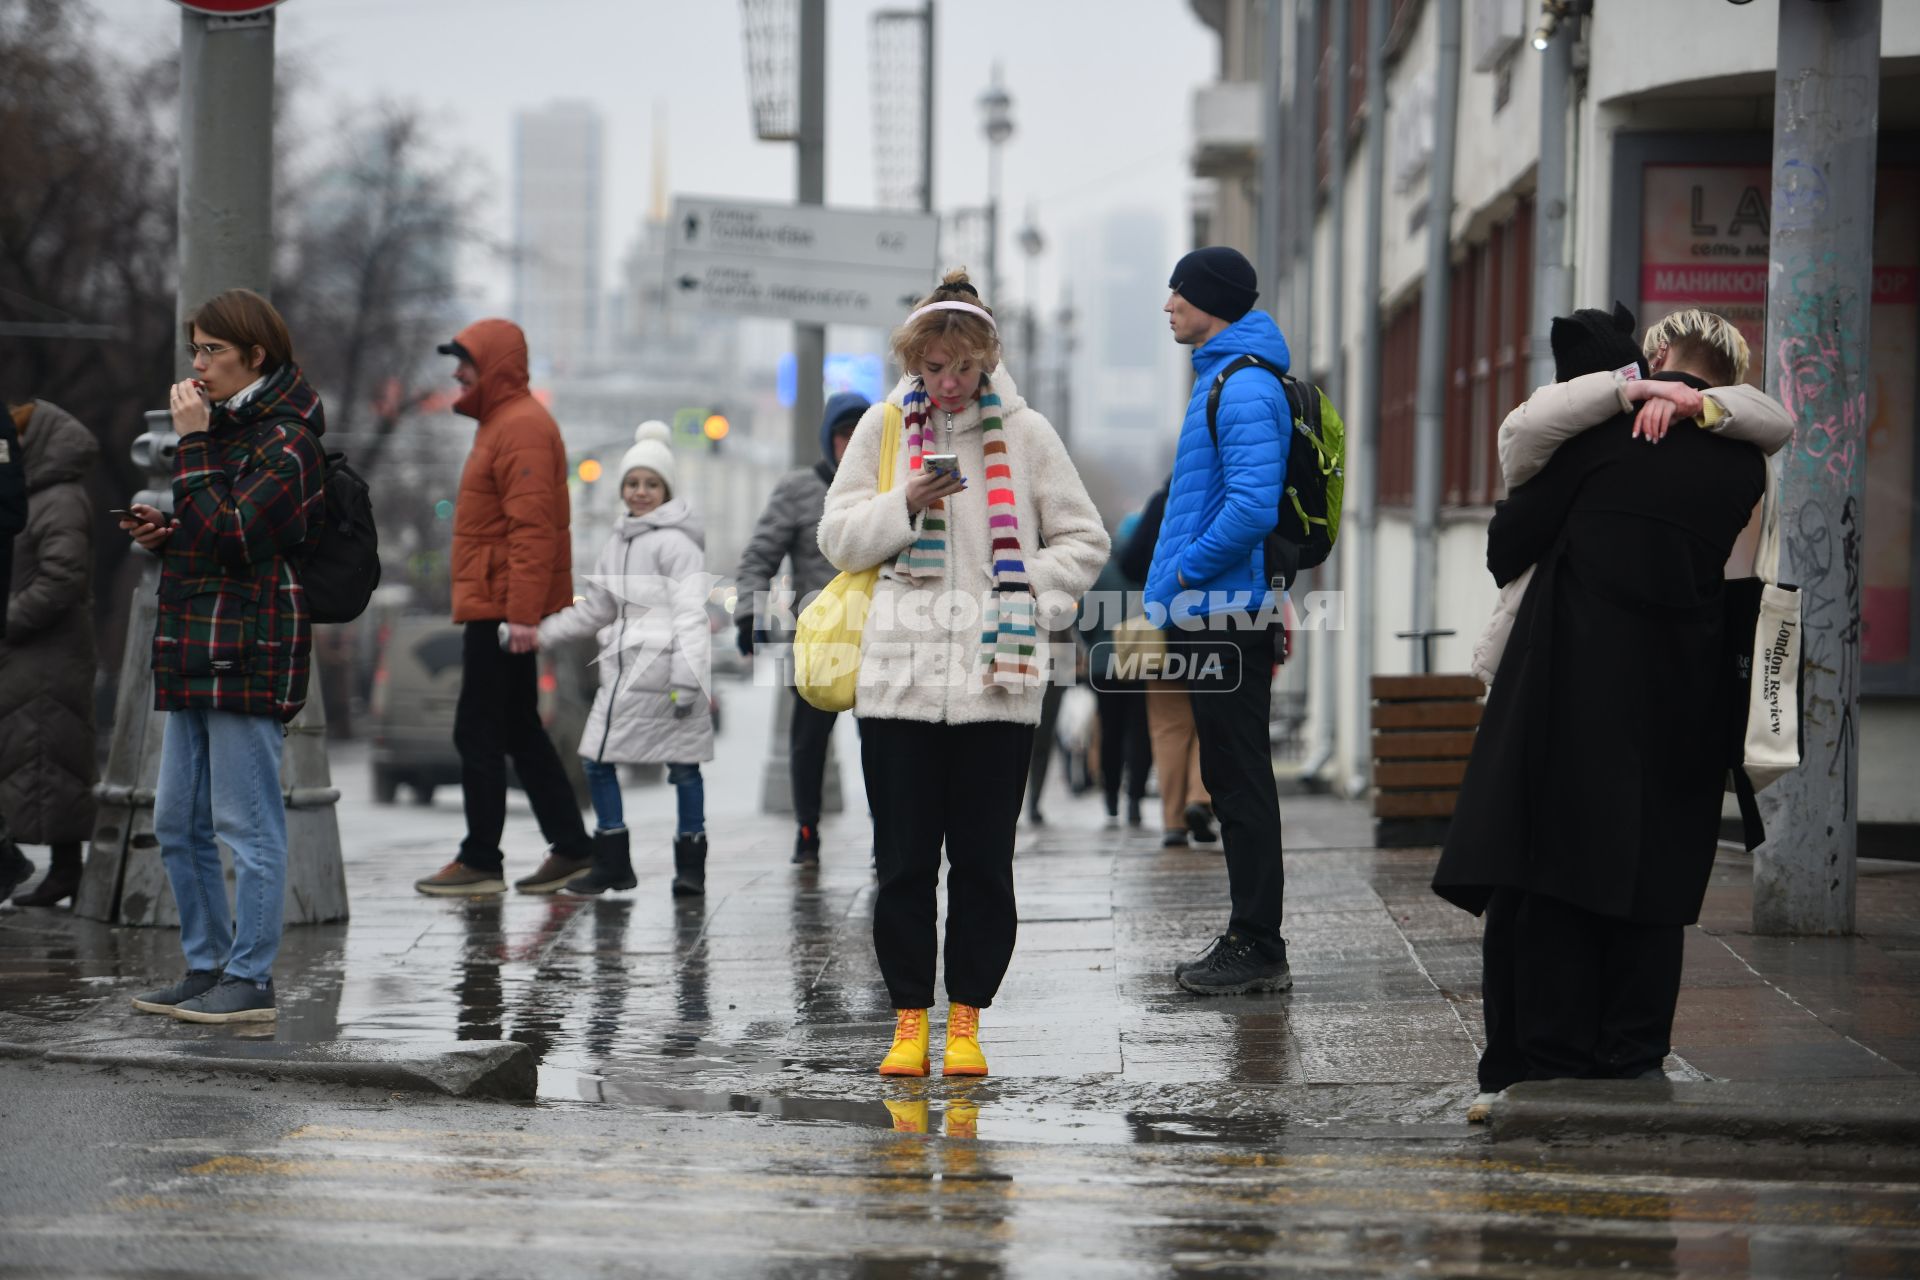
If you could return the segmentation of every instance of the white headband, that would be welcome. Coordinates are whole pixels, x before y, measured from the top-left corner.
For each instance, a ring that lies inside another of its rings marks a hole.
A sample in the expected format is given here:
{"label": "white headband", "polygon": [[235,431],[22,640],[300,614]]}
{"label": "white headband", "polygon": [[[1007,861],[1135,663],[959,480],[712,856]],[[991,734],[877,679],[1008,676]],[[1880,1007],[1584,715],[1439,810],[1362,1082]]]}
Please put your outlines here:
{"label": "white headband", "polygon": [[992,314],[977,305],[957,300],[947,300],[934,302],[921,307],[908,316],[906,323],[910,324],[926,313],[943,310],[955,310],[974,314],[986,320],[990,326],[998,332]]}

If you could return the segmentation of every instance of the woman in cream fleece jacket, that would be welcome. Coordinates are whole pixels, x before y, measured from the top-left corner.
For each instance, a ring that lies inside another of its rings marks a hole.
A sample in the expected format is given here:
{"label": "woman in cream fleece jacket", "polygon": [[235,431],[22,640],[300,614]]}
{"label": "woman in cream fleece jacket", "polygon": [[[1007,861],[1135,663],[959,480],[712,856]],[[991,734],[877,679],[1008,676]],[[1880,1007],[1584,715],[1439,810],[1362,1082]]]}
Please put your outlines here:
{"label": "woman in cream fleece jacket", "polygon": [[[985,1075],[978,1037],[979,1010],[990,1004],[1011,959],[1016,921],[1012,873],[1013,843],[1048,670],[1036,631],[1067,621],[1104,563],[1110,546],[1104,526],[1056,432],[1022,397],[999,361],[995,323],[963,272],[954,272],[923,302],[894,336],[894,352],[908,375],[887,399],[863,415],[827,495],[818,544],[840,571],[882,569],[862,632],[855,715],[861,718],[863,770],[876,829],[875,947],[897,1023],[894,1042],[879,1070],[888,1075],[926,1075],[936,950],[937,890],[943,846],[950,869],[945,980],[950,1006],[943,1074]],[[889,413],[903,418],[891,489],[879,492],[878,472]]]}

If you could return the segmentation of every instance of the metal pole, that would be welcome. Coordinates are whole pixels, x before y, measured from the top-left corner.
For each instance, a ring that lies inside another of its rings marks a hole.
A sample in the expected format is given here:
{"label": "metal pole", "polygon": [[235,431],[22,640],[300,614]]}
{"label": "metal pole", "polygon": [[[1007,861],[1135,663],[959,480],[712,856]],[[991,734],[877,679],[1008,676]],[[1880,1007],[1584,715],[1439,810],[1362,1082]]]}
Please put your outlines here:
{"label": "metal pole", "polygon": [[1764,358],[1769,388],[1798,423],[1792,449],[1782,456],[1782,579],[1799,585],[1802,600],[1803,764],[1774,784],[1766,794],[1770,838],[1754,856],[1753,926],[1759,934],[1841,935],[1854,931],[1858,812],[1862,509],[1864,504],[1871,344],[1869,331],[1882,0],[1780,0],[1778,33],[1768,314]]}
{"label": "metal pole", "polygon": [[[1364,318],[1361,328],[1355,395],[1357,414],[1349,423],[1349,479],[1342,533],[1349,543],[1349,625],[1353,632],[1355,658],[1350,694],[1363,716],[1371,701],[1371,678],[1374,670],[1377,599],[1375,572],[1378,476],[1378,446],[1382,372],[1380,291],[1386,137],[1384,50],[1389,20],[1389,0],[1368,0],[1365,222],[1360,294]],[[1350,795],[1365,791],[1371,770],[1370,741],[1364,729],[1355,731],[1348,743],[1346,769]]]}
{"label": "metal pole", "polygon": [[1001,161],[1001,143],[989,141],[989,179],[988,184],[986,266],[989,305],[995,307],[1001,306],[998,270],[999,216]]}
{"label": "metal pole", "polygon": [[1573,48],[1576,35],[1571,18],[1560,22],[1540,58],[1539,146],[1532,323],[1529,344],[1529,386],[1541,386],[1554,381],[1554,366],[1549,339],[1551,318],[1572,311],[1571,282],[1565,251],[1569,209],[1569,183],[1567,124]]}
{"label": "metal pole", "polygon": [[[803,206],[824,204],[826,128],[825,124],[826,0],[799,0],[799,70],[797,160],[797,199]],[[825,354],[825,327],[821,325],[795,324],[796,389],[791,427],[791,457],[795,466],[807,465],[817,457],[819,421],[823,411],[823,369]]]}
{"label": "metal pole", "polygon": [[936,73],[935,52],[936,48],[935,25],[936,17],[934,0],[926,0],[924,16],[923,51],[922,169],[921,192],[921,210],[932,213],[934,207],[934,151],[935,83]]}
{"label": "metal pole", "polygon": [[1293,116],[1295,163],[1294,194],[1295,204],[1293,255],[1296,265],[1293,295],[1294,328],[1287,334],[1293,369],[1304,377],[1312,374],[1314,281],[1315,277],[1314,248],[1318,201],[1318,99],[1317,90],[1318,20],[1317,5],[1310,0],[1296,0],[1297,28]]}
{"label": "metal pole", "polygon": [[1427,211],[1427,262],[1422,292],[1415,431],[1412,627],[1415,632],[1434,630],[1437,610],[1438,531],[1447,362],[1449,341],[1450,234],[1457,126],[1461,32],[1461,0],[1437,0],[1439,39],[1435,108],[1435,142],[1430,164],[1430,190]]}
{"label": "metal pole", "polygon": [[1263,19],[1262,95],[1259,191],[1258,275],[1266,295],[1266,309],[1277,324],[1282,322],[1283,299],[1289,292],[1287,208],[1282,195],[1287,186],[1286,107],[1282,97],[1285,0],[1266,0]]}
{"label": "metal pole", "polygon": [[[273,12],[235,20],[183,11],[181,33],[180,157],[178,187],[179,253],[177,316],[181,319],[212,295],[228,288],[245,287],[264,294],[270,291],[272,248],[272,173],[275,25]],[[191,377],[190,362],[176,343],[176,375]]]}

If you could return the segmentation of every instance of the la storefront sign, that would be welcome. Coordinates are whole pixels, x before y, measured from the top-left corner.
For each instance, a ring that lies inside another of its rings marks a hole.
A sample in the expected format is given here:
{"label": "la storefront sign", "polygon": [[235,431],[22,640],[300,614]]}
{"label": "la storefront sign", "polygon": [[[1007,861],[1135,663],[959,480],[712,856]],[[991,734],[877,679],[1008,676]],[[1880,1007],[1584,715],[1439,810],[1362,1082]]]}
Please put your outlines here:
{"label": "la storefront sign", "polygon": [[244,17],[262,14],[278,6],[283,0],[174,0],[178,5],[193,12],[216,17]]}

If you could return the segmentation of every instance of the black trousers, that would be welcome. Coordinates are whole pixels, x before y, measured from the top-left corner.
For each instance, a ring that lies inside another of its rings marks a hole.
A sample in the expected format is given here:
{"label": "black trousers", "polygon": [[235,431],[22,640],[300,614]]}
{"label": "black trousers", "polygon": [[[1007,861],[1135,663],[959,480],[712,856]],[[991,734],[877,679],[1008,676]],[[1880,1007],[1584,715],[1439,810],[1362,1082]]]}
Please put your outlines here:
{"label": "black trousers", "polygon": [[893,1008],[927,1008],[933,1004],[937,929],[937,893],[943,844],[949,869],[944,983],[950,1001],[989,1007],[1010,963],[1017,927],[1012,864],[1016,828],[1035,735],[1033,726],[999,722],[952,725],[890,719],[865,719],[861,742],[863,769],[874,823],[877,879],[873,932],[879,966]]}
{"label": "black trousers", "polygon": [[1059,710],[1066,687],[1050,679],[1044,690],[1041,718],[1035,734],[1036,748],[1031,754],[1025,791],[1029,813],[1038,813],[1040,801],[1052,758],[1057,749],[1056,729]]}
{"label": "black trousers", "polygon": [[1273,651],[1272,629],[1243,616],[1210,619],[1226,625],[1191,632],[1169,631],[1169,646],[1189,658],[1188,686],[1200,748],[1201,771],[1220,825],[1231,894],[1230,929],[1254,940],[1269,958],[1284,958],[1285,944],[1280,931],[1284,891],[1281,821],[1269,730]]}
{"label": "black trousers", "polygon": [[1137,801],[1145,796],[1147,772],[1151,762],[1151,745],[1148,730],[1144,684],[1129,682],[1118,687],[1096,688],[1101,738],[1101,781],[1107,813],[1117,815],[1124,771],[1126,795]]}
{"label": "black trousers", "polygon": [[460,755],[467,834],[461,845],[458,861],[477,870],[497,871],[504,867],[500,841],[505,819],[508,757],[530,801],[544,839],[562,856],[585,857],[592,847],[560,758],[539,719],[537,697],[537,654],[509,654],[498,645],[498,621],[477,621],[464,625],[462,683],[455,714],[454,743]]}
{"label": "black trousers", "polygon": [[1524,1079],[1583,1078],[1632,1078],[1659,1068],[1670,1050],[1672,1024],[1682,977],[1684,926],[1650,925],[1601,916],[1548,896],[1500,888],[1488,905],[1483,943],[1483,1007],[1488,1042],[1477,1069],[1481,1090],[1495,1092]]}
{"label": "black trousers", "polygon": [[820,710],[801,698],[796,689],[789,733],[790,773],[792,797],[797,825],[817,828],[821,817],[824,773],[829,743],[839,713]]}

